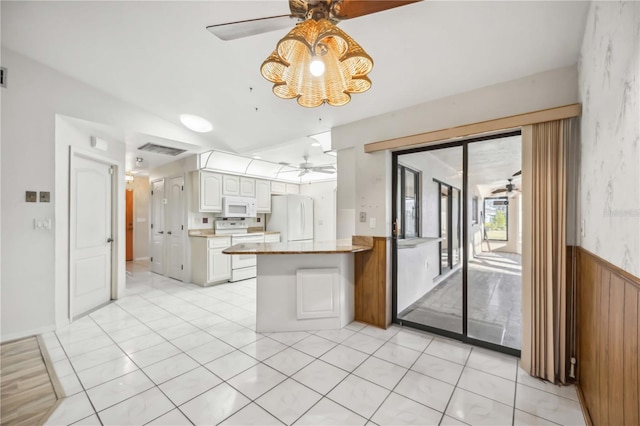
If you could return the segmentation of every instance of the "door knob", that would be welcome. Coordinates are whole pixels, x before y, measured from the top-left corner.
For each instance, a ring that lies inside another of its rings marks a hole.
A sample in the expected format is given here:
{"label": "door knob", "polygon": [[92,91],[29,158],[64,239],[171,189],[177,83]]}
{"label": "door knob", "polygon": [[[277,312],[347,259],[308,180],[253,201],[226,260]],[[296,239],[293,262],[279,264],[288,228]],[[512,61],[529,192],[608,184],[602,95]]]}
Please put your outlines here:
{"label": "door knob", "polygon": [[107,237],[107,243],[109,243],[113,242],[113,238],[109,237],[108,239]]}
{"label": "door knob", "polygon": [[164,234],[164,232],[162,231],[157,232],[160,234]]}

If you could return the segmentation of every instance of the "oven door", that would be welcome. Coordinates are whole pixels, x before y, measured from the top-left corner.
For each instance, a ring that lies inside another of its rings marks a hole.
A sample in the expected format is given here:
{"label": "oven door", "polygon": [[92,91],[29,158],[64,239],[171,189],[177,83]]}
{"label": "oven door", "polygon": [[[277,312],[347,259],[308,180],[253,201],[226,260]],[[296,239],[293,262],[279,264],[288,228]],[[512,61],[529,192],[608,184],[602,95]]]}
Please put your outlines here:
{"label": "oven door", "polygon": [[[232,255],[231,264],[232,269],[238,269],[247,267],[256,266],[257,261],[255,255]],[[263,233],[258,235],[252,235],[232,236],[232,245],[244,243],[260,243],[264,242],[264,237]]]}

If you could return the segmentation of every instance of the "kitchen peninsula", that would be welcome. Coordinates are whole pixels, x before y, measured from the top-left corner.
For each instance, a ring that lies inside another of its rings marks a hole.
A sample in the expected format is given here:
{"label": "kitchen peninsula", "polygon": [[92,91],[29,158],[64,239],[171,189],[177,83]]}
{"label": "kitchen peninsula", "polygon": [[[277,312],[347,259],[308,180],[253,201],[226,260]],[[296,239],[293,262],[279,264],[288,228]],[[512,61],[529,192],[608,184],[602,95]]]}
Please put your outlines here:
{"label": "kitchen peninsula", "polygon": [[341,241],[262,243],[237,244],[225,249],[223,253],[233,255],[257,255],[257,282],[256,331],[261,332],[275,332],[332,329],[342,328],[354,320],[355,307],[354,296],[354,253],[372,250],[370,245]]}

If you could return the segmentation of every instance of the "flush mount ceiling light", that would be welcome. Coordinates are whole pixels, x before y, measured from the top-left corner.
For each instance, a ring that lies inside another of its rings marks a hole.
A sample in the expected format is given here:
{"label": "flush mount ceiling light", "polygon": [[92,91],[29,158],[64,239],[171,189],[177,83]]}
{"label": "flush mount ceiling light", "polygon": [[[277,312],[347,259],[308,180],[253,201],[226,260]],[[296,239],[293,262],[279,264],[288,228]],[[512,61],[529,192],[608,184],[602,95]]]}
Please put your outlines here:
{"label": "flush mount ceiling light", "polygon": [[125,174],[125,181],[126,183],[130,183],[134,181],[134,176],[132,172],[131,171],[127,171]]}
{"label": "flush mount ceiling light", "polygon": [[335,106],[345,105],[349,102],[353,93],[361,93],[371,88],[371,82],[367,75],[373,67],[373,60],[352,38],[334,25],[340,21],[374,13],[416,2],[421,0],[396,0],[392,1],[356,0],[288,0],[291,14],[213,25],[206,28],[222,40],[231,40],[288,27],[292,18],[301,20],[284,38],[279,41],[274,51],[261,65],[261,75],[274,84],[273,91],[277,96],[287,99],[296,99],[300,105],[307,107],[316,107],[326,103]]}
{"label": "flush mount ceiling light", "polygon": [[183,125],[191,130],[196,132],[203,133],[211,132],[213,129],[213,125],[209,121],[202,117],[196,115],[188,114],[181,114],[179,117]]}

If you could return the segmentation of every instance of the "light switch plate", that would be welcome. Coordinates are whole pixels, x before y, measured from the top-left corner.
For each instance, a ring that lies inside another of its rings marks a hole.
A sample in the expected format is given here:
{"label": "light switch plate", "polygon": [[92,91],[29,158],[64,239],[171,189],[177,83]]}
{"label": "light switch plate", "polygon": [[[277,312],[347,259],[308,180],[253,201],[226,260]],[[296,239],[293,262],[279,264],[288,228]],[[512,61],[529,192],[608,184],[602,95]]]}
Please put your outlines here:
{"label": "light switch plate", "polygon": [[366,222],[366,212],[360,212],[360,222]]}
{"label": "light switch plate", "polygon": [[370,228],[376,228],[376,218],[373,217],[369,219],[369,224]]}
{"label": "light switch plate", "polygon": [[39,200],[40,202],[49,203],[50,201],[50,192],[48,191],[40,191],[39,195],[40,199]]}
{"label": "light switch plate", "polygon": [[34,203],[37,202],[37,192],[35,191],[26,191],[26,197],[25,201]]}

